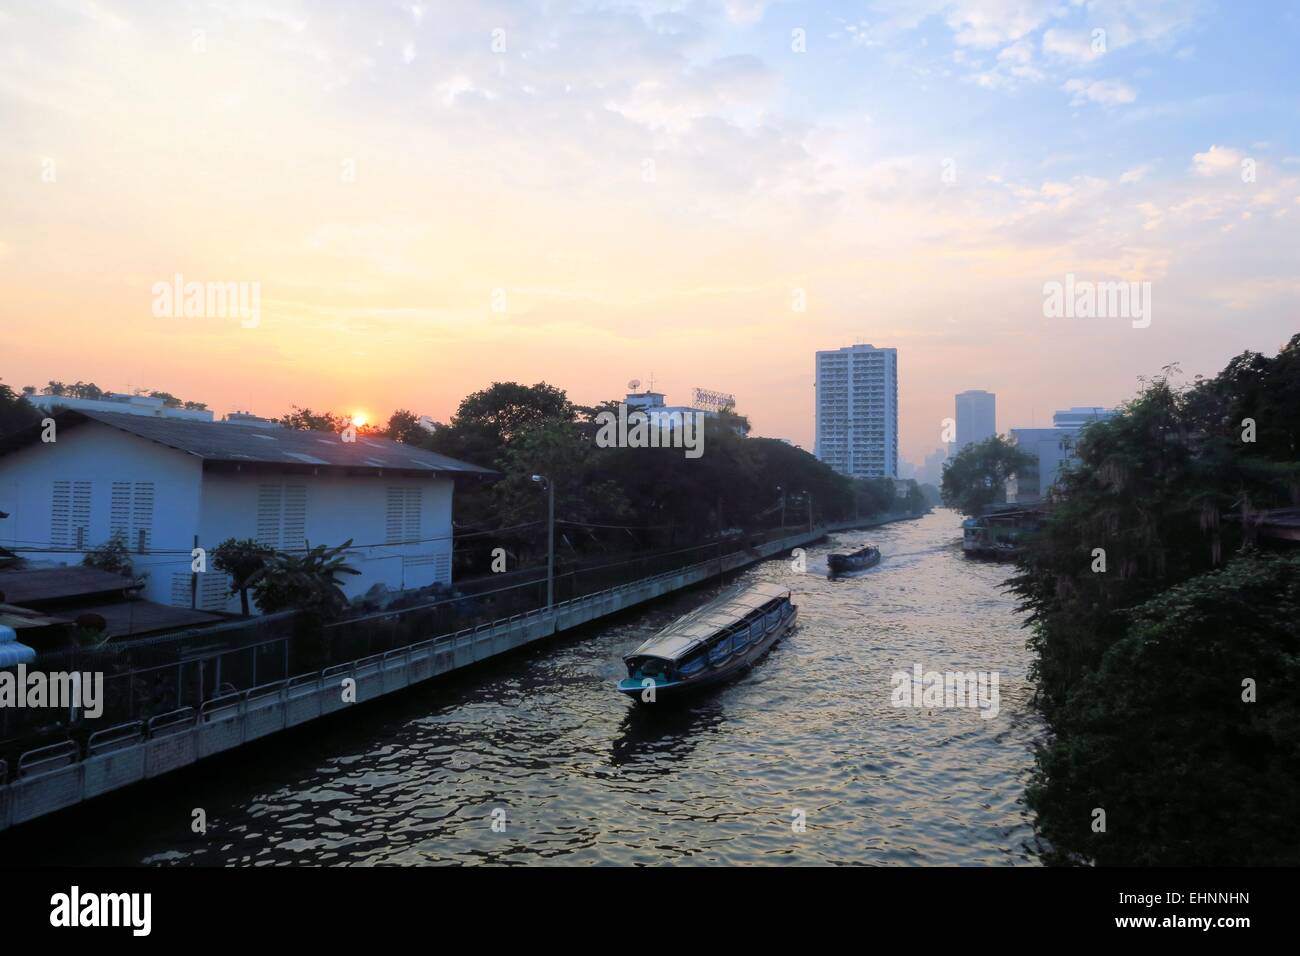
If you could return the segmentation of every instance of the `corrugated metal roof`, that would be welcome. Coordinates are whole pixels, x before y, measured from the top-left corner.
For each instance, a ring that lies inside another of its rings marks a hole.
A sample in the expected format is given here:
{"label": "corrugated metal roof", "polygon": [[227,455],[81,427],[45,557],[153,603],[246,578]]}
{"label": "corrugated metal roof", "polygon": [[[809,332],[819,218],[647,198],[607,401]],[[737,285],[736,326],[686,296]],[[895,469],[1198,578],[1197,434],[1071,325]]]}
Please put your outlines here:
{"label": "corrugated metal roof", "polygon": [[[357,435],[355,442],[346,442],[337,434],[221,422],[206,422],[112,412],[69,410],[54,416],[58,425],[95,421],[210,462],[255,463],[278,465],[306,465],[367,471],[385,470],[468,476],[492,476],[497,472],[419,448],[387,439]],[[6,437],[0,444],[0,456],[38,440],[42,427],[34,425]]]}
{"label": "corrugated metal roof", "polygon": [[627,657],[650,656],[676,660],[721,630],[737,622],[770,601],[790,596],[789,589],[776,584],[763,582],[731,591],[674,621],[645,642]]}
{"label": "corrugated metal roof", "polygon": [[6,604],[27,605],[124,592],[142,586],[124,576],[91,567],[79,566],[66,566],[53,568],[0,571],[0,596]]}

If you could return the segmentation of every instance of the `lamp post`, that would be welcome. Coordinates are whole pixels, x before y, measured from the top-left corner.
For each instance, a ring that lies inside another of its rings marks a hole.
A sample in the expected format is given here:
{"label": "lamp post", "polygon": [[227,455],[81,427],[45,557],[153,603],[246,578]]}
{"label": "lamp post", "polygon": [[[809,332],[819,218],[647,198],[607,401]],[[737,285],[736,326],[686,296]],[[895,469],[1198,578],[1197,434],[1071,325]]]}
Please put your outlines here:
{"label": "lamp post", "polygon": [[555,554],[554,533],[555,529],[554,506],[555,502],[553,482],[548,478],[536,474],[531,477],[534,482],[541,483],[548,493],[548,551],[547,574],[547,608],[549,609],[553,606],[554,596],[554,562]]}
{"label": "lamp post", "polygon": [[781,528],[783,533],[785,526],[786,495],[783,486],[777,486],[776,490],[780,493],[781,497],[780,511],[781,515]]}

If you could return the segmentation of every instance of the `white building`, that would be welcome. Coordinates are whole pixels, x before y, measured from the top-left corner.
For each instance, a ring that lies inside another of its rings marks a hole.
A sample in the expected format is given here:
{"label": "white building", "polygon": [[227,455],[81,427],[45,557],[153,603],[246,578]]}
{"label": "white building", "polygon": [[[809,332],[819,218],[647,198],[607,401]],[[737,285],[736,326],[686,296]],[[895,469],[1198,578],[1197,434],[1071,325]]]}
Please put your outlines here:
{"label": "white building", "polygon": [[131,395],[119,393],[106,393],[102,399],[83,399],[63,395],[35,394],[23,396],[34,406],[47,413],[62,409],[92,412],[96,411],[181,419],[191,421],[212,422],[214,416],[211,410],[167,406],[163,399],[140,395]]}
{"label": "white building", "polygon": [[1080,432],[1087,424],[1114,416],[1114,411],[1098,407],[1074,407],[1070,409],[1055,412],[1053,418],[1054,426],[1049,428],[1013,428],[1010,432],[1013,442],[1022,450],[1035,457],[1038,465],[1027,474],[1019,475],[1008,483],[1008,502],[1027,503],[1041,500],[1055,482],[1064,463],[1075,460],[1074,447]]}
{"label": "white building", "polygon": [[835,350],[817,351],[816,358],[815,456],[842,474],[858,478],[896,477],[898,468],[897,350],[860,344]]}
{"label": "white building", "polygon": [[630,412],[635,411],[642,411],[650,418],[651,422],[670,429],[681,428],[684,416],[699,414],[709,417],[717,417],[716,411],[699,409],[689,406],[672,406],[665,403],[665,394],[647,390],[643,392],[627,392],[624,402]]}
{"label": "white building", "polygon": [[969,444],[981,442],[997,434],[996,423],[996,399],[994,393],[974,388],[955,395],[955,418],[956,430],[955,451],[958,452]]}
{"label": "white building", "polygon": [[362,572],[343,581],[344,592],[352,598],[381,583],[396,591],[451,581],[453,480],[490,477],[489,470],[386,439],[359,436],[351,443],[338,434],[95,411],[64,411],[55,415],[55,442],[42,442],[42,426],[33,426],[0,440],[0,511],[10,514],[0,525],[0,545],[31,561],[80,564],[85,553],[120,533],[126,538],[137,574],[146,572],[145,599],[190,608],[192,548],[207,549],[207,572],[198,575],[196,608],[238,612],[239,598],[227,596],[228,580],[212,566],[210,551],[224,540],[251,538],[283,552],[353,541],[347,562]]}

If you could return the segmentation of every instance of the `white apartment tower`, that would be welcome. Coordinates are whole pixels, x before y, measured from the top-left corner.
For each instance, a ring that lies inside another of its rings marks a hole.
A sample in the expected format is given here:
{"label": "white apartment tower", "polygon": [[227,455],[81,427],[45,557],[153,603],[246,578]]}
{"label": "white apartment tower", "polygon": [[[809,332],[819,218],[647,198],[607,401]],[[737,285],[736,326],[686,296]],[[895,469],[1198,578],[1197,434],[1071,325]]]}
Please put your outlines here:
{"label": "white apartment tower", "polygon": [[842,474],[857,478],[896,478],[898,465],[897,349],[860,344],[833,350],[817,351],[816,356],[816,411],[815,456]]}
{"label": "white apartment tower", "polygon": [[992,392],[975,389],[958,393],[955,397],[956,451],[960,451],[966,445],[983,441],[996,434],[996,399]]}

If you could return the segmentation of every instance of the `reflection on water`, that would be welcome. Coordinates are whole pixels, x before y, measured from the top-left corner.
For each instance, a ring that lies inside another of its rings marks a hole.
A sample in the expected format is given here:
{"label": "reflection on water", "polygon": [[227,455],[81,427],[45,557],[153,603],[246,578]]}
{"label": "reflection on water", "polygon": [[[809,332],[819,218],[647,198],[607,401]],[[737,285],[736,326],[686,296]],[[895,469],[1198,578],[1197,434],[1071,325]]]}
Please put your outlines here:
{"label": "reflection on water", "polygon": [[[670,619],[708,598],[714,589],[700,589],[543,646],[284,737],[62,818],[40,841],[39,858],[52,862],[227,864],[629,863],[743,863],[1006,864],[1035,862],[1032,825],[1022,799],[1041,725],[1029,707],[1028,655],[1011,598],[998,588],[1008,569],[963,560],[958,518],[946,510],[916,521],[839,535],[808,550],[806,574],[777,559],[748,570],[740,578],[781,582],[793,590],[801,621],[753,670],[735,682],[671,707],[644,707],[614,692],[623,656]],[[985,721],[973,710],[894,709],[889,675],[919,663],[926,670],[980,670],[1000,673],[1001,710]],[[867,543],[878,544],[885,556],[874,569],[827,579],[825,556]],[[15,833],[6,858],[34,854],[35,834]],[[207,812],[207,835],[189,832],[194,807]],[[505,832],[492,831],[492,810],[505,810]],[[791,824],[797,811],[806,815],[806,832],[794,833]],[[95,832],[94,841],[67,839],[68,830]],[[148,805],[147,815],[114,808]]]}

